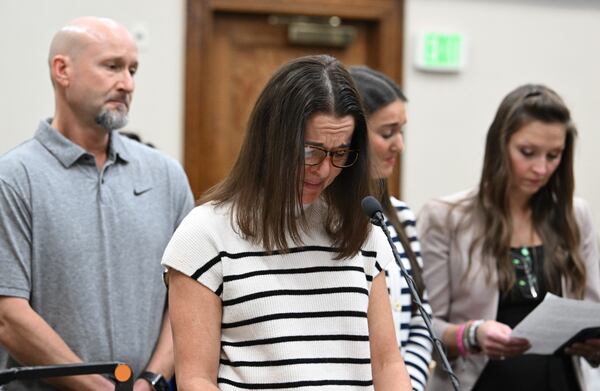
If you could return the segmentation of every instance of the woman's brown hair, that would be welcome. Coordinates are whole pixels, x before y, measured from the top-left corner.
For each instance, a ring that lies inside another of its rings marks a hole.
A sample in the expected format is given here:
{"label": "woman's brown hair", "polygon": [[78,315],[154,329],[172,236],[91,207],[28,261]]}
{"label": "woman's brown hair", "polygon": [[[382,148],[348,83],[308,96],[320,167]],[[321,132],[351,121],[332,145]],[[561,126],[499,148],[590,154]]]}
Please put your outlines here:
{"label": "woman's brown hair", "polygon": [[354,129],[350,148],[359,151],[356,163],[342,170],[336,178],[322,193],[327,208],[325,222],[325,228],[338,252],[338,258],[346,258],[355,255],[364,243],[370,228],[369,222],[360,209],[360,201],[370,193],[367,128],[358,93],[349,74],[340,62],[331,56],[319,55],[298,58],[282,66],[270,79],[260,95],[251,114],[242,147],[236,162],[228,177],[205,194],[201,202],[214,201],[218,204],[231,202],[233,206],[232,216],[244,237],[262,244],[266,250],[289,250],[288,237],[296,244],[300,244],[300,232],[306,221],[302,204],[302,187],[304,171],[304,147],[305,131],[308,120],[316,114],[329,114],[337,117],[352,116],[354,120]]}
{"label": "woman's brown hair", "polygon": [[[366,66],[351,66],[349,71],[361,96],[361,98],[366,115],[369,117],[374,113],[386,106],[398,100],[403,102],[407,102],[407,98],[401,89],[394,81],[384,74]],[[377,179],[379,188],[378,198],[382,205],[385,215],[396,231],[397,235],[411,266],[412,275],[419,294],[422,298],[424,290],[424,283],[422,278],[421,267],[418,262],[417,257],[411,246],[410,241],[402,223],[398,217],[397,212],[390,200],[387,178]]]}
{"label": "woman's brown hair", "polygon": [[563,124],[566,129],[566,137],[560,163],[546,185],[531,197],[532,222],[543,243],[544,249],[544,273],[549,292],[559,293],[561,276],[565,276],[570,287],[579,297],[583,297],[585,287],[586,271],[579,252],[580,236],[573,209],[574,184],[574,144],[577,131],[571,120],[570,112],[563,101],[557,93],[545,86],[529,84],[519,87],[507,95],[501,103],[487,134],[484,162],[477,195],[473,199],[469,209],[480,221],[483,226],[480,235],[471,246],[471,256],[476,245],[481,245],[484,265],[488,273],[497,268],[499,288],[506,293],[512,288],[516,279],[509,255],[512,227],[509,204],[511,169],[507,145],[512,135],[523,127],[534,121]]}

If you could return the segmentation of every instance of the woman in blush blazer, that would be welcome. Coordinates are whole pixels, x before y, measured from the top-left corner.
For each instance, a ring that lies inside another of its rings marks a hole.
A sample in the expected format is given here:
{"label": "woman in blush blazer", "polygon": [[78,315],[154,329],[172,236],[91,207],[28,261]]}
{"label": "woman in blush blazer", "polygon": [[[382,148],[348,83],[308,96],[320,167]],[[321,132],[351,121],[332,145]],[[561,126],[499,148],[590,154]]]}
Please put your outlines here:
{"label": "woman in blush blazer", "polygon": [[[536,307],[548,292],[567,298],[600,301],[600,280],[598,244],[589,209],[585,201],[574,196],[573,162],[575,131],[567,107],[555,92],[541,85],[526,85],[518,88],[505,97],[488,132],[483,171],[478,188],[429,202],[422,208],[417,225],[421,239],[425,281],[434,315],[434,328],[447,347],[451,363],[463,390],[584,390],[579,363],[580,355],[596,366],[600,363],[600,339],[594,339],[572,345],[559,355],[538,355],[524,354],[530,346],[527,340],[511,337],[512,328]],[[449,381],[438,367],[431,378],[430,391],[449,390]]]}

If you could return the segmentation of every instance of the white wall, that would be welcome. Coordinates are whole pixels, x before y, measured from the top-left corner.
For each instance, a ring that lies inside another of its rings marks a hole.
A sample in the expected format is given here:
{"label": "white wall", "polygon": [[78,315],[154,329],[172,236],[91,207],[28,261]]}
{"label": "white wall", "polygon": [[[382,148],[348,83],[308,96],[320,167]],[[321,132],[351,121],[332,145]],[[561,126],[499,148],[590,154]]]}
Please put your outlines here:
{"label": "white wall", "polygon": [[[600,228],[600,182],[597,178],[600,165],[600,113],[600,2],[588,0],[553,1],[549,0],[493,1],[459,0],[408,0],[406,6],[405,89],[410,101],[408,108],[409,121],[406,131],[406,149],[403,162],[403,198],[417,210],[429,199],[476,185],[478,181],[482,164],[485,135],[501,99],[511,90],[521,84],[531,82],[547,84],[564,97],[580,132],[576,154],[576,192],[590,202],[595,215],[596,226]],[[440,30],[461,31],[468,39],[467,66],[458,74],[432,74],[416,70],[412,65],[415,36],[420,30]]]}
{"label": "white wall", "polygon": [[[561,93],[571,108],[580,131],[576,161],[577,192],[590,202],[595,213],[596,225],[600,227],[600,184],[594,170],[600,167],[600,154],[594,150],[600,146],[600,118],[597,114],[600,101],[600,15],[600,2],[593,0],[406,0],[405,89],[409,98],[409,123],[406,134],[407,149],[403,161],[403,198],[418,210],[426,200],[476,184],[480,171],[485,132],[502,97],[517,85],[528,82],[545,83]],[[50,116],[54,109],[46,62],[48,46],[54,32],[70,18],[88,14],[112,17],[131,28],[141,25],[148,31],[148,43],[139,56],[141,61],[129,128],[167,153],[182,161],[185,0],[115,0],[93,1],[69,0],[0,0],[0,116],[0,154],[32,135],[40,118]],[[451,75],[423,73],[412,68],[413,36],[422,29],[445,29],[463,32],[469,41],[467,66],[462,73]]]}
{"label": "white wall", "polygon": [[100,1],[62,0],[41,1],[37,0],[0,0],[0,154],[32,136],[40,119],[52,116],[54,110],[52,89],[49,79],[47,56],[50,42],[55,32],[67,22],[75,17],[87,15],[105,16],[117,20],[132,30],[137,30],[140,26],[147,31],[147,43],[140,51],[140,67],[136,79],[136,85],[128,130],[138,132],[144,140],[150,141],[171,156],[181,159],[183,132],[183,90],[185,18],[185,0],[104,0]]}

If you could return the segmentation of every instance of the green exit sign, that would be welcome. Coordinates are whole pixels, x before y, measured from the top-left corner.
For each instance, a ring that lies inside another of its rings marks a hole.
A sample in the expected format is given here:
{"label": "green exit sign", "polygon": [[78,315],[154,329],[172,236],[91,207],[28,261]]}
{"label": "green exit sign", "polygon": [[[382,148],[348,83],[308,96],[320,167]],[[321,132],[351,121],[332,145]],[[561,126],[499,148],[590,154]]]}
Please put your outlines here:
{"label": "green exit sign", "polygon": [[465,45],[465,40],[463,34],[455,32],[448,33],[440,32],[425,32],[418,35],[417,50],[415,61],[417,68],[427,71],[442,72],[458,72],[464,67]]}

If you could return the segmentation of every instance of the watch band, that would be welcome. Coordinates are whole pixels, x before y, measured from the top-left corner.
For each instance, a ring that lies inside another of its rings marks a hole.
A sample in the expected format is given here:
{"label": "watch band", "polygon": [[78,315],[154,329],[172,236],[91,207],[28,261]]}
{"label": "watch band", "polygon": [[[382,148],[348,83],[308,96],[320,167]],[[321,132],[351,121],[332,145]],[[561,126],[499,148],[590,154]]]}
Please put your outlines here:
{"label": "watch band", "polygon": [[147,381],[151,384],[154,390],[159,391],[169,391],[170,389],[169,385],[165,378],[164,378],[162,374],[150,372],[151,371],[144,371],[137,377]]}

